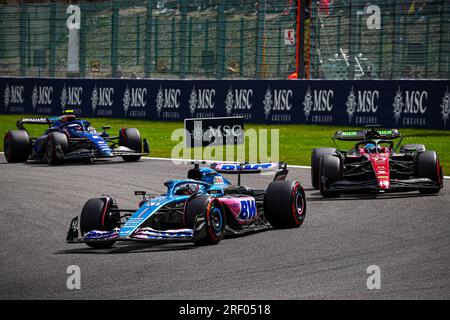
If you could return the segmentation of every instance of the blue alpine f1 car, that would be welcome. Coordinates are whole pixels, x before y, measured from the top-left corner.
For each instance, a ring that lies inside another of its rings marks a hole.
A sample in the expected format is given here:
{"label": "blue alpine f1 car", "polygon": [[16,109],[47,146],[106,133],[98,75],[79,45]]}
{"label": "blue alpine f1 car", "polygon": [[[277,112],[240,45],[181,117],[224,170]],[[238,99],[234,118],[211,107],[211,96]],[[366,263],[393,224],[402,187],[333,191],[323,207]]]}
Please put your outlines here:
{"label": "blue alpine f1 car", "polygon": [[[72,219],[67,237],[67,243],[82,243],[95,248],[108,248],[118,241],[166,242],[181,241],[191,241],[199,245],[218,244],[225,235],[238,235],[270,228],[297,228],[304,222],[306,211],[305,193],[299,181],[285,181],[288,171],[285,163],[246,164],[222,164],[213,164],[209,167],[201,167],[197,163],[188,173],[188,179],[180,180],[170,180],[166,182],[167,192],[162,195],[148,194],[144,191],[135,191],[135,195],[143,197],[136,209],[121,209],[115,198],[111,196],[89,199],[84,206],[80,216]],[[241,174],[260,173],[264,171],[276,172],[274,179],[265,190],[254,189],[240,185]],[[238,174],[238,184],[234,185],[221,174]]]}
{"label": "blue alpine f1 car", "polygon": [[[134,128],[122,128],[117,136],[110,136],[107,131],[110,127],[104,126],[102,132],[97,132],[91,125],[89,121],[78,119],[74,114],[65,114],[59,117],[24,118],[17,121],[17,130],[7,131],[4,138],[4,150],[6,161],[13,163],[25,162],[30,160],[47,162],[51,165],[61,164],[65,161],[74,160],[89,160],[121,156],[125,161],[138,161],[142,155],[149,155],[149,146],[146,139],[142,139],[138,130]],[[42,125],[48,126],[43,135],[32,139],[24,126],[25,124]]]}

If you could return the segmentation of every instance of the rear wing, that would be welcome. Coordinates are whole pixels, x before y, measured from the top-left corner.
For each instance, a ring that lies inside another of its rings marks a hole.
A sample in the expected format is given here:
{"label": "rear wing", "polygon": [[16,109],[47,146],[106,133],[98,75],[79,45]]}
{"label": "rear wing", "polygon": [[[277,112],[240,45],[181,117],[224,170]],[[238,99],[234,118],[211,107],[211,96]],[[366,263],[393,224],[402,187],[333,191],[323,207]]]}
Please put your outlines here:
{"label": "rear wing", "polygon": [[25,118],[19,119],[16,123],[17,128],[20,130],[27,130],[24,128],[24,124],[25,124],[46,125],[51,126],[52,122],[49,118],[45,117],[42,117],[38,118]]}
{"label": "rear wing", "polygon": [[381,130],[371,129],[364,130],[357,130],[337,131],[332,137],[333,140],[348,141],[358,141],[370,139],[378,139],[391,140],[403,137],[402,136],[397,129],[385,129]]}
{"label": "rear wing", "polygon": [[288,173],[287,164],[283,162],[277,163],[258,163],[254,164],[246,163],[241,164],[233,163],[215,163],[211,164],[211,168],[219,173],[224,174],[238,174],[238,185],[240,185],[240,178],[241,174],[255,174],[264,173],[275,172],[274,181],[285,180]]}

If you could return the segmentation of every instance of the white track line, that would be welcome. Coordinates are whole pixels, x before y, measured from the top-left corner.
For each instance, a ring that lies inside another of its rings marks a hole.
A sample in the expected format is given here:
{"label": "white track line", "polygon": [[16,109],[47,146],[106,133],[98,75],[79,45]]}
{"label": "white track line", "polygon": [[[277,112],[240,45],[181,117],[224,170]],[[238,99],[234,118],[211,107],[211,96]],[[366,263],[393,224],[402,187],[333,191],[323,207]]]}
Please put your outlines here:
{"label": "white track line", "polygon": [[[152,157],[142,157],[142,159],[149,160],[167,161],[176,162],[174,163],[184,162],[189,163],[195,161],[191,159],[166,158]],[[311,169],[311,167],[310,166],[290,165],[288,163],[288,167],[300,169]],[[202,160],[202,162],[209,163],[213,163],[218,161],[210,160]],[[444,179],[449,179],[450,181],[450,176],[444,176]],[[0,152],[1,155],[5,154],[3,153],[5,152]]]}

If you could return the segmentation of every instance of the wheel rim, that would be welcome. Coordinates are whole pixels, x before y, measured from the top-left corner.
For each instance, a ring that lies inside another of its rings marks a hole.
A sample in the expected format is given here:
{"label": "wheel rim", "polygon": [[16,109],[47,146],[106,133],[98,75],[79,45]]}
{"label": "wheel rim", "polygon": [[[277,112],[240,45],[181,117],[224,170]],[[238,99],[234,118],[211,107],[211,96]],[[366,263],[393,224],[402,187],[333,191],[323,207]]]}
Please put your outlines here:
{"label": "wheel rim", "polygon": [[220,235],[222,232],[223,222],[222,213],[220,209],[220,208],[213,206],[213,207],[211,210],[211,215],[210,215],[212,227],[214,232],[216,235]]}
{"label": "wheel rim", "polygon": [[304,208],[304,200],[302,194],[298,192],[296,192],[295,201],[295,206],[296,212],[299,217],[303,216]]}
{"label": "wheel rim", "polygon": [[304,218],[305,208],[305,201],[303,193],[301,190],[301,186],[298,184],[296,184],[292,193],[293,200],[292,205],[292,209],[294,217],[298,224],[300,224]]}

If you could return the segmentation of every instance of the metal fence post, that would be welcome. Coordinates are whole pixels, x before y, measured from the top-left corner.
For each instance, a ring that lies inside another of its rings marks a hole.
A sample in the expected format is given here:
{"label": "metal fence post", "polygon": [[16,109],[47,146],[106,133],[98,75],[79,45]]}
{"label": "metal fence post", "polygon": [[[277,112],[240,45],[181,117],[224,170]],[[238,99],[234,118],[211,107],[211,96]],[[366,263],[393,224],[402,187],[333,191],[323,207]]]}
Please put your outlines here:
{"label": "metal fence post", "polygon": [[277,51],[277,67],[276,71],[278,76],[282,75],[281,74],[281,49],[283,45],[282,40],[283,35],[283,31],[281,26],[278,26],[278,32]]}
{"label": "metal fence post", "polygon": [[352,31],[353,31],[354,22],[356,15],[353,14],[353,10],[352,1],[349,1],[349,46],[348,59],[349,63],[348,70],[348,79],[353,80],[355,77],[355,62],[356,52],[354,36]]}
{"label": "metal fence post", "polygon": [[151,50],[152,24],[152,16],[153,4],[153,0],[147,0],[146,14],[145,31],[145,68],[144,66],[145,72],[145,77],[150,77],[152,62]]}
{"label": "metal fence post", "polygon": [[186,47],[187,39],[187,9],[186,0],[180,0],[180,4],[181,8],[180,7],[181,18],[180,25],[179,48],[179,66],[178,70],[180,79],[185,77],[186,69],[186,57],[187,45]]}
{"label": "metal fence post", "polygon": [[49,32],[49,77],[54,77],[55,75],[56,59],[56,3],[52,2],[48,5],[50,5],[50,11]]}
{"label": "metal fence post", "polygon": [[[384,78],[382,77],[383,67],[383,29],[381,29],[379,33],[379,52],[378,71],[378,78],[380,79]],[[384,26],[384,23],[382,23],[382,26]]]}
{"label": "metal fence post", "polygon": [[430,39],[430,21],[431,20],[427,19],[426,29],[425,40],[425,78],[428,79],[429,73],[429,49],[430,43],[429,45]]}
{"label": "metal fence post", "polygon": [[206,19],[205,24],[205,34],[204,45],[204,49],[206,52],[209,48],[209,19]]}
{"label": "metal fence post", "polygon": [[258,3],[257,11],[257,15],[256,46],[255,69],[255,78],[257,79],[261,78],[261,74],[262,60],[263,58],[262,53],[264,44],[265,24],[265,17],[266,1],[261,2]]}
{"label": "metal fence post", "polygon": [[80,25],[80,52],[79,61],[80,77],[85,77],[86,73],[86,50],[87,24],[88,16],[87,5],[84,1],[80,3],[81,18]]}
{"label": "metal fence post", "polygon": [[26,23],[25,23],[27,16],[25,9],[25,5],[21,3],[20,6],[20,16],[19,47],[19,65],[20,75],[25,77],[26,73],[25,64],[26,50],[25,45],[26,47]]}
{"label": "metal fence post", "polygon": [[112,6],[113,4],[112,13],[112,17],[111,52],[111,63],[112,77],[114,78],[118,77],[118,68],[119,46],[119,26],[120,2],[117,0],[112,0]]}
{"label": "metal fence post", "polygon": [[193,26],[192,17],[190,17],[189,20],[189,27],[188,46],[188,57],[187,68],[187,72],[189,73],[191,72],[192,56],[192,31]]}
{"label": "metal fence post", "polygon": [[[445,7],[444,0],[441,0],[441,5],[440,3],[441,9],[439,23],[440,23],[439,30],[440,30],[439,43],[438,62],[438,67],[437,71],[436,78],[441,78],[441,73],[442,59],[443,53],[442,49],[443,45],[443,35],[445,31],[444,25],[445,23],[443,18],[444,14]],[[445,78],[445,74],[444,77],[442,78]]]}
{"label": "metal fence post", "polygon": [[244,73],[245,61],[244,51],[245,43],[245,34],[244,30],[245,26],[245,21],[242,17],[241,19],[240,28],[240,58],[239,69],[240,77],[243,77]]}
{"label": "metal fence post", "polygon": [[341,16],[338,16],[338,31],[336,41],[336,45],[337,47],[336,52],[339,56],[340,52],[341,44]]}
{"label": "metal fence post", "polygon": [[[159,38],[158,23],[158,19],[159,18],[155,17],[153,25],[154,25],[154,66],[155,64],[154,71],[157,72],[158,72],[158,61],[159,57],[158,44]],[[146,62],[147,66],[151,62],[147,62],[151,59],[148,52],[146,52]],[[148,57],[147,55],[148,53]]]}
{"label": "metal fence post", "polygon": [[171,72],[175,72],[175,45],[176,47],[175,40],[175,17],[172,17],[171,32],[171,66],[170,68]]}
{"label": "metal fence post", "polygon": [[136,65],[139,65],[140,63],[140,46],[141,48],[140,39],[140,17],[138,14],[136,17]]}
{"label": "metal fence post", "polygon": [[216,76],[219,80],[224,77],[225,69],[225,43],[226,31],[225,22],[226,24],[225,17],[225,4],[221,0],[217,6],[217,31],[216,54]]}

